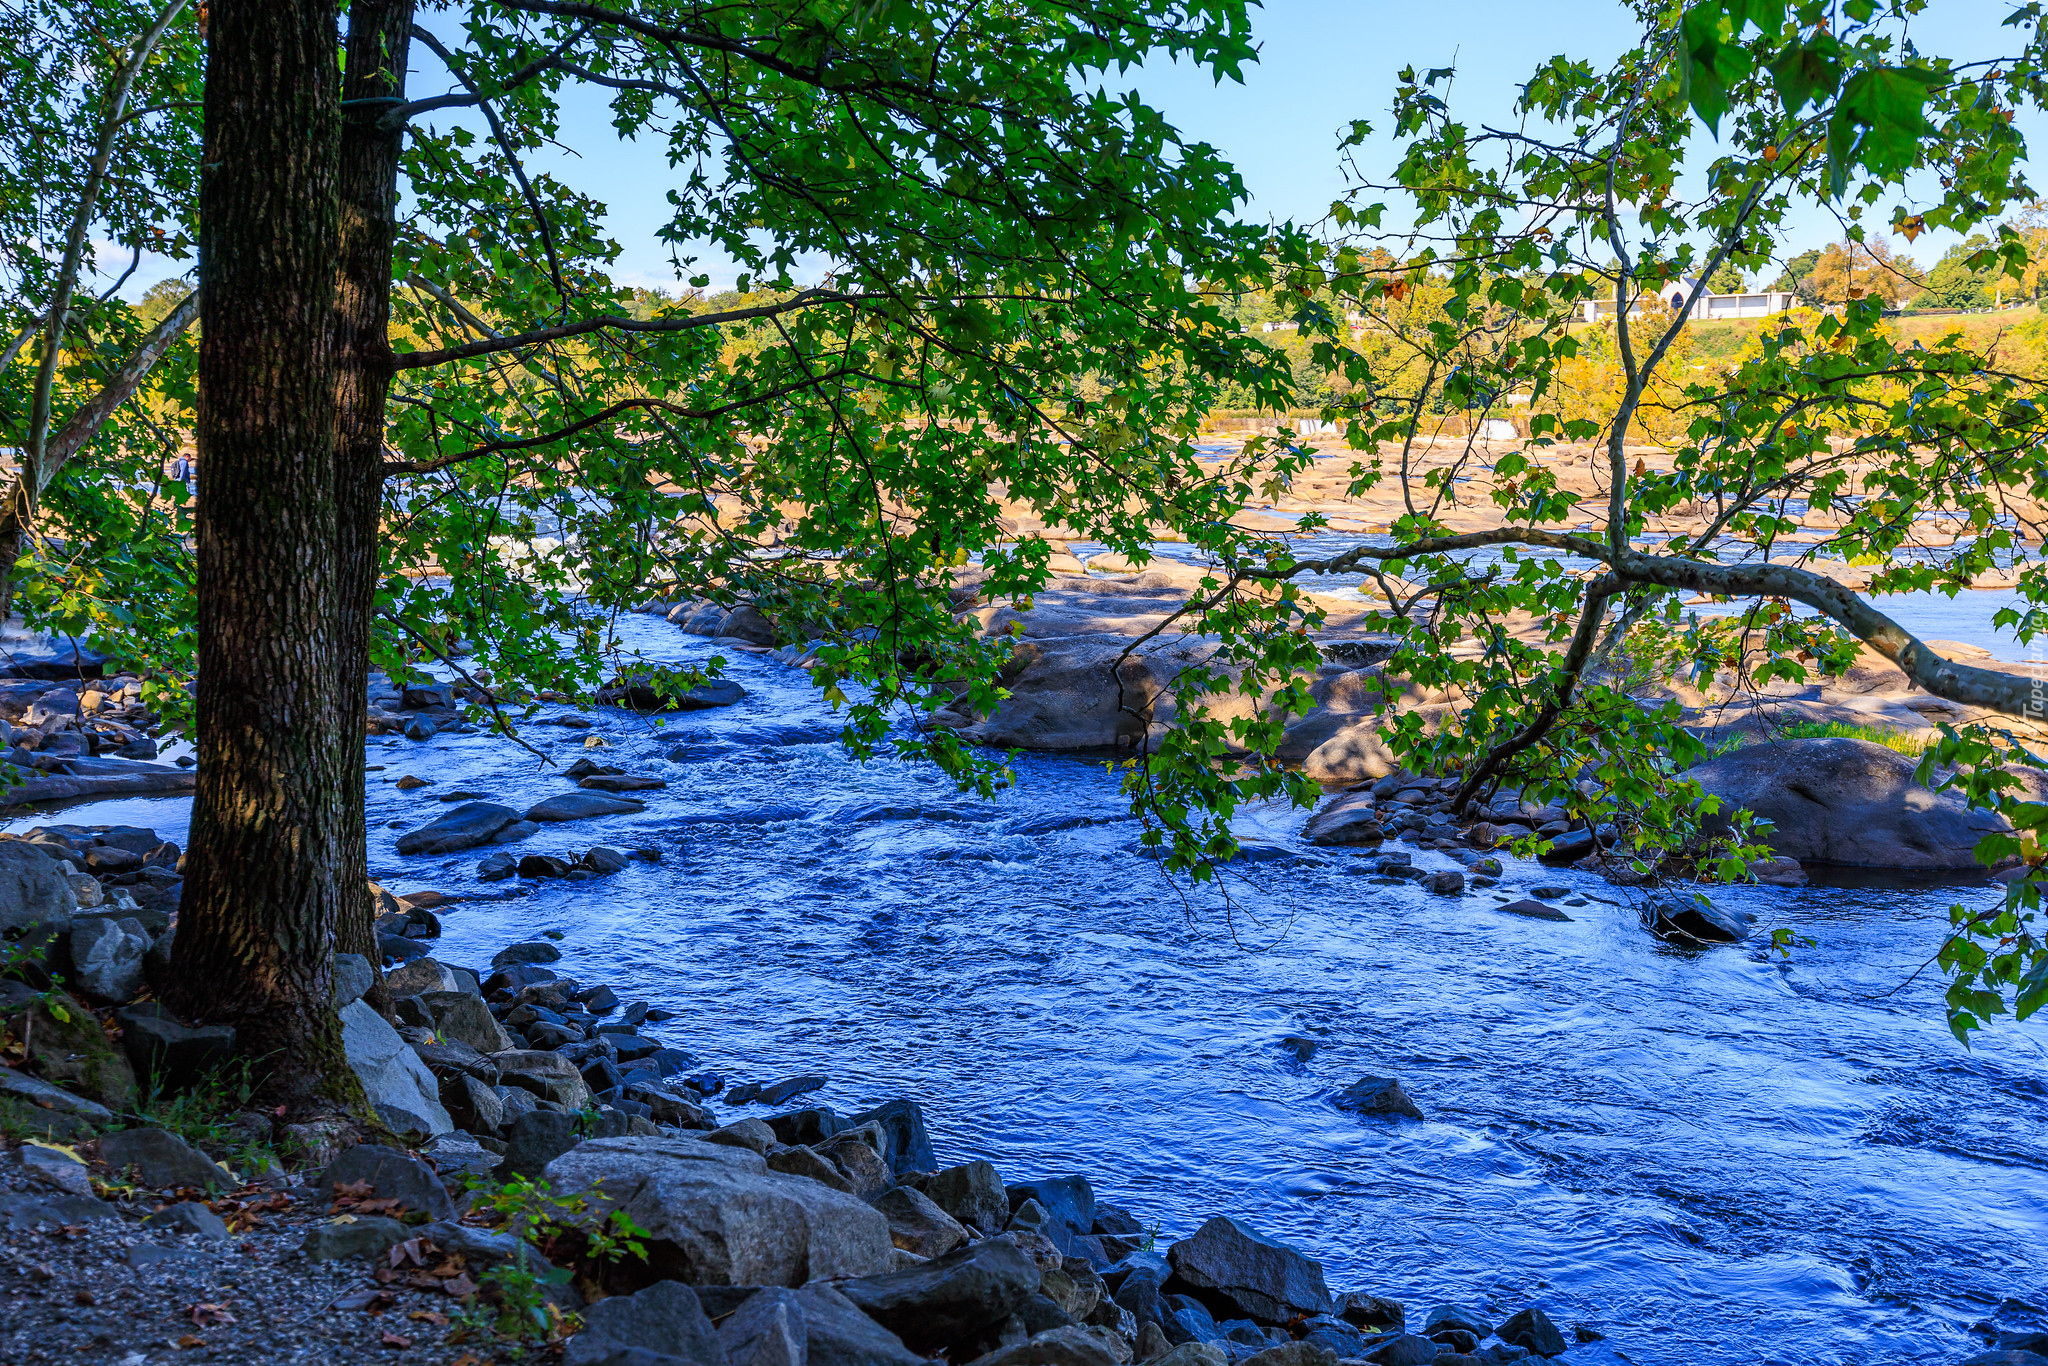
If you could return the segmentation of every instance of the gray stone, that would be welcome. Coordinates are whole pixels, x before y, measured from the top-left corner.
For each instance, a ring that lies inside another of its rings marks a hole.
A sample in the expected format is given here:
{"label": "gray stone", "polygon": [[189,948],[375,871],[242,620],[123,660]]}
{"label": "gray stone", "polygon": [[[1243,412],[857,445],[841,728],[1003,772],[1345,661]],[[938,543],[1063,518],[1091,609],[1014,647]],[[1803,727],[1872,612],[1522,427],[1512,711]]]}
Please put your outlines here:
{"label": "gray stone", "polygon": [[939,1165],[933,1150],[920,1105],[909,1097],[898,1097],[885,1102],[873,1109],[855,1114],[847,1122],[852,1126],[877,1124],[889,1141],[882,1152],[893,1173],[899,1177],[912,1172],[928,1172],[936,1170]]}
{"label": "gray stone", "polygon": [[1183,1343],[1173,1347],[1162,1355],[1147,1359],[1147,1366],[1226,1366],[1229,1356],[1225,1349],[1210,1342],[1198,1341]]}
{"label": "gray stone", "polygon": [[431,1021],[431,1027],[440,1038],[464,1044],[485,1054],[494,1054],[515,1049],[516,1043],[491,1013],[480,997],[460,990],[426,992],[414,997]]}
{"label": "gray stone", "polygon": [[1006,1193],[1013,1215],[1028,1201],[1035,1201],[1045,1210],[1047,1220],[1058,1229],[1041,1228],[1065,1252],[1073,1236],[1089,1233],[1093,1228],[1095,1200],[1092,1188],[1085,1177],[1077,1174],[1056,1178],[1045,1178],[1008,1185]]}
{"label": "gray stone", "polygon": [[1398,1079],[1368,1076],[1361,1078],[1336,1096],[1331,1103],[1338,1108],[1360,1114],[1400,1116],[1420,1120],[1425,1117],[1405,1091]]}
{"label": "gray stone", "polygon": [[1337,1355],[1327,1347],[1305,1340],[1299,1340],[1268,1348],[1245,1359],[1241,1366],[1335,1366]]}
{"label": "gray stone", "polygon": [[144,959],[151,941],[139,922],[131,917],[79,916],[73,920],[69,938],[73,984],[90,1000],[104,1004],[126,1002],[141,988],[144,975]]}
{"label": "gray stone", "polygon": [[414,1236],[411,1228],[397,1220],[373,1216],[352,1216],[343,1221],[316,1225],[309,1230],[301,1244],[301,1252],[309,1261],[322,1262],[362,1257],[381,1258],[392,1247]]}
{"label": "gray stone", "polygon": [[455,1126],[439,1099],[439,1085],[429,1068],[382,1017],[364,1001],[358,1000],[341,1009],[344,1053],[377,1111],[402,1132],[411,1131],[431,1136],[451,1131]]}
{"label": "gray stone", "polygon": [[1318,1263],[1291,1247],[1262,1236],[1234,1219],[1219,1215],[1202,1225],[1192,1236],[1174,1243],[1166,1254],[1178,1281],[1194,1288],[1200,1298],[1226,1303],[1247,1317],[1263,1323],[1283,1324],[1299,1316],[1332,1312],[1334,1305]]}
{"label": "gray stone", "polygon": [[427,1164],[407,1153],[379,1145],[364,1143],[347,1149],[323,1171],[317,1190],[326,1199],[338,1189],[366,1184],[373,1198],[398,1200],[405,1209],[439,1219],[454,1218],[455,1208],[441,1180]]}
{"label": "gray stone", "polygon": [[698,1299],[689,1286],[663,1279],[629,1296],[613,1296],[599,1301],[584,1313],[584,1330],[569,1340],[563,1356],[563,1366],[595,1366],[618,1348],[638,1348],[698,1366],[729,1366],[724,1347]]}
{"label": "gray stone", "polygon": [[555,1160],[576,1147],[583,1140],[579,1130],[580,1114],[547,1110],[533,1110],[507,1120],[504,1129],[506,1148],[502,1164],[505,1172],[536,1179]]}
{"label": "gray stone", "polygon": [[645,801],[584,790],[559,793],[542,801],[527,810],[524,816],[525,821],[540,823],[565,822],[610,815],[634,813],[645,809]]}
{"label": "gray stone", "polygon": [[1375,1366],[1427,1366],[1438,1358],[1438,1345],[1426,1337],[1405,1333],[1389,1339],[1369,1349],[1363,1359]]}
{"label": "gray stone", "polygon": [[802,1305],[795,1292],[784,1288],[764,1288],[754,1292],[716,1328],[730,1366],[807,1366],[807,1330]]}
{"label": "gray stone", "polygon": [[397,841],[397,852],[404,855],[449,853],[483,844],[520,818],[519,813],[508,808],[487,802],[471,802],[454,808],[428,824],[400,835]]}
{"label": "gray stone", "polygon": [[180,1202],[146,1216],[143,1222],[146,1227],[168,1230],[178,1235],[197,1235],[210,1240],[227,1240],[230,1235],[226,1224],[204,1205],[196,1202]]}
{"label": "gray stone", "polygon": [[231,1025],[187,1025],[180,1022],[156,1002],[145,1002],[116,1011],[115,1018],[122,1028],[124,1049],[139,1079],[163,1092],[189,1089],[232,1057],[236,1034]]}
{"label": "gray stone", "polygon": [[492,957],[491,964],[492,968],[501,968],[513,964],[543,964],[559,961],[562,956],[560,949],[555,945],[544,940],[518,943],[501,950]]}
{"label": "gray stone", "polygon": [[664,1136],[603,1139],[584,1143],[548,1164],[545,1174],[559,1196],[593,1195],[579,1220],[595,1222],[621,1207],[648,1233],[649,1264],[655,1274],[676,1276],[693,1284],[799,1285],[824,1277],[873,1274],[889,1267],[893,1250],[885,1217],[861,1201],[814,1181],[770,1172],[764,1158],[744,1148]]}
{"label": "gray stone", "polygon": [[1426,1317],[1422,1332],[1431,1337],[1446,1329],[1466,1331],[1481,1341],[1493,1335],[1493,1324],[1472,1308],[1457,1304],[1445,1304],[1432,1309]]}
{"label": "gray stone", "polygon": [[1340,1297],[1337,1312],[1342,1320],[1369,1332],[1376,1333],[1402,1329],[1406,1322],[1405,1308],[1399,1301],[1359,1292],[1349,1292]]}
{"label": "gray stone", "polygon": [[1347,793],[1334,798],[1313,814],[1304,827],[1303,836],[1311,845],[1324,846],[1377,845],[1385,840],[1385,832],[1378,819],[1378,808],[1369,793]]}
{"label": "gray stone", "polygon": [[1462,871],[1455,870],[1439,870],[1425,875],[1419,882],[1422,887],[1433,894],[1449,896],[1462,895],[1465,890],[1465,877]]}
{"label": "gray stone", "polygon": [[843,1282],[836,1288],[865,1313],[918,1351],[933,1352],[961,1342],[1015,1313],[1040,1289],[1040,1271],[1033,1259],[1009,1240],[997,1238],[976,1243],[905,1269]]}
{"label": "gray stone", "polygon": [[117,1131],[100,1139],[101,1159],[116,1172],[134,1171],[139,1183],[152,1189],[167,1190],[190,1188],[228,1190],[236,1184],[226,1171],[177,1136],[161,1129],[146,1128]]}
{"label": "gray stone", "polygon": [[486,1177],[499,1166],[502,1160],[499,1154],[485,1147],[469,1134],[458,1131],[436,1137],[422,1147],[421,1152],[444,1182],[459,1182],[469,1176]]}
{"label": "gray stone", "polygon": [[0,1227],[31,1229],[43,1226],[58,1228],[67,1225],[120,1218],[120,1212],[115,1206],[94,1198],[63,1194],[43,1196],[20,1194],[0,1194]]}
{"label": "gray stone", "polygon": [[703,1141],[744,1148],[763,1155],[778,1142],[775,1132],[765,1121],[750,1118],[733,1122],[702,1135]]}
{"label": "gray stone", "polygon": [[508,1118],[505,1103],[495,1087],[466,1072],[456,1071],[441,1077],[439,1096],[459,1131],[501,1138]]}
{"label": "gray stone", "polygon": [[1001,1348],[976,1359],[975,1366],[1121,1366],[1118,1359],[1104,1339],[1108,1336],[1104,1330],[1078,1325],[1066,1325],[1037,1333],[1022,1343]]}
{"label": "gray stone", "polygon": [[835,1287],[811,1284],[794,1292],[805,1319],[807,1345],[807,1366],[919,1366],[923,1359],[903,1344],[895,1335],[866,1315]]}
{"label": "gray stone", "polygon": [[1541,1356],[1552,1357],[1562,1355],[1568,1348],[1563,1335],[1540,1307],[1531,1306],[1510,1317],[1497,1331],[1502,1341]]}
{"label": "gray stone", "polygon": [[112,1111],[94,1101],[11,1068],[0,1067],[0,1096],[102,1125],[110,1125],[114,1119]]}
{"label": "gray stone", "polygon": [[395,999],[418,995],[429,992],[458,992],[461,988],[451,969],[430,956],[413,959],[385,975],[386,991]]}
{"label": "gray stone", "polygon": [[1563,911],[1540,900],[1523,898],[1498,906],[1502,912],[1527,918],[1552,921],[1568,922],[1573,919]]}
{"label": "gray stone", "polygon": [[1666,937],[1699,944],[1737,944],[1749,936],[1750,924],[1744,915],[1717,906],[1702,894],[1660,890],[1651,892],[1646,898],[1639,913],[1644,924],[1654,932]]}
{"label": "gray stone", "polygon": [[986,1161],[978,1160],[933,1173],[922,1181],[921,1188],[932,1201],[955,1219],[978,1230],[985,1235],[999,1231],[1008,1218],[1009,1208],[1007,1195],[996,1168]]}
{"label": "gray stone", "polygon": [[90,1198],[93,1194],[89,1169],[67,1150],[34,1142],[24,1142],[16,1154],[16,1159],[27,1174],[38,1183],[72,1196]]}
{"label": "gray stone", "polygon": [[591,1102],[591,1093],[574,1062],[560,1054],[544,1050],[514,1050],[490,1055],[491,1060],[499,1066],[501,1083],[515,1086],[573,1109],[582,1109]]}
{"label": "gray stone", "polygon": [[1981,838],[2010,828],[1996,813],[1971,809],[1955,791],[1935,793],[1915,780],[1916,761],[1882,745],[1852,738],[1811,738],[1746,745],[1688,770],[1684,775],[1721,800],[1719,811],[1701,816],[1702,830],[1711,835],[1730,831],[1732,815],[1743,808],[1774,824],[1766,837],[1775,852],[1805,863],[1818,862],[1872,867],[1963,870],[1977,867],[1972,851]]}
{"label": "gray stone", "polygon": [[338,953],[334,956],[333,977],[333,1004],[337,1011],[362,997],[375,983],[375,969],[366,956],[350,953]]}
{"label": "gray stone", "polygon": [[24,841],[0,838],[0,935],[10,938],[33,925],[42,924],[60,932],[68,929],[78,901],[65,876],[49,857]]}
{"label": "gray stone", "polygon": [[888,1221],[891,1239],[896,1247],[925,1258],[940,1257],[966,1242],[969,1235],[960,1224],[924,1194],[910,1188],[898,1186],[882,1192],[871,1199],[871,1203]]}

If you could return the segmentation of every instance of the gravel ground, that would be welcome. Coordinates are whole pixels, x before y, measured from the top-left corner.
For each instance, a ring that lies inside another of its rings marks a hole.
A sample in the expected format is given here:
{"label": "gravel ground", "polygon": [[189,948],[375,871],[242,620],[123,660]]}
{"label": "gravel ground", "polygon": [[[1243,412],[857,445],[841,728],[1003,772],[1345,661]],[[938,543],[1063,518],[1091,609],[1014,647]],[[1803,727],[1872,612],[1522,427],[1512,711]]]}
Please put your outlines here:
{"label": "gravel ground", "polygon": [[[107,1212],[95,1211],[86,1198],[62,1193],[23,1166],[12,1143],[0,1163],[0,1361],[16,1366],[45,1362],[90,1362],[134,1366],[211,1361],[252,1364],[389,1362],[406,1366],[477,1366],[518,1356],[486,1335],[466,1341],[453,1319],[463,1309],[426,1270],[389,1268],[387,1258],[313,1262],[299,1252],[309,1228],[335,1217],[328,1204],[295,1176],[204,1201],[233,1231],[227,1239],[145,1226],[145,1217],[177,1201],[175,1193],[121,1192],[100,1184]],[[551,1352],[527,1350],[525,1360],[552,1360]],[[409,1277],[437,1287],[416,1289]]]}

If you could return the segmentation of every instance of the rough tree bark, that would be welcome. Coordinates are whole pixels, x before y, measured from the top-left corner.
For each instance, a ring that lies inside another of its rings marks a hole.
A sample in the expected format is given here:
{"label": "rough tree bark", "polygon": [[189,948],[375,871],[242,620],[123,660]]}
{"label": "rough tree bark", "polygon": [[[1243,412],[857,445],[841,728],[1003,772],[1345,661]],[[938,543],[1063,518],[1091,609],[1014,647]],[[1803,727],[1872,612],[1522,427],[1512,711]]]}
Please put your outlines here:
{"label": "rough tree bark", "polygon": [[[338,430],[336,458],[337,554],[336,668],[345,685],[341,725],[358,757],[365,738],[367,676],[379,546],[386,408],[393,370],[388,336],[399,159],[404,124],[386,117],[404,93],[415,0],[354,0],[350,7],[338,184],[340,219],[334,308]],[[348,784],[344,860],[337,873],[343,900],[337,948],[379,961],[368,882],[363,791],[359,775]]]}
{"label": "rough tree bark", "polygon": [[191,843],[168,999],[174,1010],[237,1026],[240,1051],[259,1060],[265,1099],[301,1116],[361,1101],[330,1002],[334,943],[346,905],[337,870],[354,866],[345,845],[360,838],[360,746],[342,702],[362,681],[340,674],[336,396],[332,310],[337,240],[336,181],[339,144],[338,17],[335,0],[217,0],[209,7],[204,161],[198,242],[203,292],[197,435],[206,473],[198,504],[198,770]]}

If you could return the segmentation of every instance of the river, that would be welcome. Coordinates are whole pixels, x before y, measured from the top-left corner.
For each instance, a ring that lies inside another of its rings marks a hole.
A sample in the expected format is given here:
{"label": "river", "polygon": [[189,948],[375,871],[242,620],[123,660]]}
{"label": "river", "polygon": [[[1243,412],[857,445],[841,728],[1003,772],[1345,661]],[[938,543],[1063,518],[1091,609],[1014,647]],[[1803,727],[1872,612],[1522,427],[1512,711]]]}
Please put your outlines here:
{"label": "river", "polygon": [[[1401,1298],[1412,1316],[1452,1299],[1504,1316],[1529,1302],[1607,1335],[1567,1359],[1646,1363],[1952,1363],[1976,1350],[1972,1321],[2048,1328],[2048,1032],[2004,1023],[1966,1052],[1946,1034],[1931,955],[1957,889],[1754,889],[1727,898],[1819,942],[1778,963],[1756,950],[1678,951],[1646,935],[1620,893],[1591,877],[1511,863],[1501,892],[1564,881],[1590,896],[1561,924],[1500,915],[1490,894],[1448,899],[1362,876],[1360,856],[1300,845],[1301,812],[1259,811],[1245,825],[1273,847],[1230,880],[1232,904],[1181,892],[1135,849],[1136,832],[1099,760],[1027,756],[997,803],[957,796],[928,769],[848,759],[802,673],[743,654],[729,668],[750,693],[739,705],[654,724],[624,712],[595,712],[608,760],[670,780],[641,815],[546,828],[523,848],[654,847],[664,858],[598,882],[479,885],[475,855],[401,859],[392,840],[443,809],[435,798],[460,786],[519,806],[568,785],[516,747],[486,735],[369,742],[372,872],[397,892],[432,888],[471,898],[444,910],[439,957],[476,966],[508,942],[559,932],[568,972],[681,1013],[657,1032],[738,1082],[822,1070],[832,1082],[812,1099],[847,1112],[904,1093],[923,1103],[943,1162],[988,1156],[1009,1179],[1076,1172],[1172,1238],[1223,1212],[1322,1258],[1332,1286]],[[1428,1116],[1424,1122],[1359,1119],[1328,1106],[1327,1095],[1365,1074],[1398,1076]],[[189,803],[137,799],[76,808],[56,820],[147,824],[183,842]],[[711,644],[636,616],[619,623],[623,642],[656,658],[701,661]],[[564,764],[583,752],[583,732],[529,728]],[[1278,1046],[1287,1034],[1321,1040],[1306,1065]],[[392,786],[406,772],[435,780],[411,794]]]}

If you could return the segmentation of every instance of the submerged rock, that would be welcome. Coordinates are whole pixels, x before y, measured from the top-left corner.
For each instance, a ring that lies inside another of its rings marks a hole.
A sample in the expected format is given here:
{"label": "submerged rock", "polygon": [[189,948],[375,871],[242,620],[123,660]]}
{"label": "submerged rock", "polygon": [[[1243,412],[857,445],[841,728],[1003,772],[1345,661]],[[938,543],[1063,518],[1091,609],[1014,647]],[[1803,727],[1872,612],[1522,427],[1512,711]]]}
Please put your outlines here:
{"label": "submerged rock", "polygon": [[1658,890],[1644,901],[1640,915],[1645,926],[1661,936],[1706,944],[1734,944],[1746,939],[1751,929],[1747,917],[1715,905],[1703,895]]}
{"label": "submerged rock", "polygon": [[397,841],[397,851],[404,855],[449,853],[483,844],[520,819],[519,814],[509,808],[486,802],[472,802],[457,807],[426,825],[400,835]]}
{"label": "submerged rock", "polygon": [[1398,1079],[1368,1076],[1354,1083],[1336,1096],[1331,1102],[1338,1108],[1356,1113],[1372,1115],[1394,1115],[1420,1120],[1425,1116],[1408,1095]]}
{"label": "submerged rock", "polygon": [[609,815],[633,813],[645,810],[645,803],[638,800],[589,791],[578,790],[558,794],[542,801],[527,810],[523,819],[535,823],[565,822]]}

